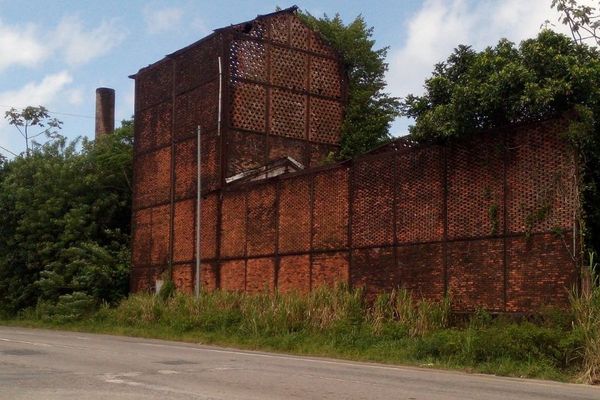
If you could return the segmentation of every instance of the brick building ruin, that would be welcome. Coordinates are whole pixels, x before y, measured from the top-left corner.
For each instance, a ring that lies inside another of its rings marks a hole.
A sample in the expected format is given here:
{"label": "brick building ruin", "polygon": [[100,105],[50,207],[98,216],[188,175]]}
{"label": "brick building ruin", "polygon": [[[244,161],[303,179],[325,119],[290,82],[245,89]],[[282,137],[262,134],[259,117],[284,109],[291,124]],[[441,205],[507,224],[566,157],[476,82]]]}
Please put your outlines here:
{"label": "brick building ruin", "polygon": [[[346,78],[339,54],[295,15],[295,9],[288,9],[215,31],[207,37],[139,71],[136,75],[133,242],[132,291],[154,289],[156,281],[170,274],[179,290],[194,290],[196,262],[199,251],[201,288],[255,292],[270,290],[307,292],[318,286],[346,282],[353,287],[364,287],[367,295],[404,286],[416,295],[436,300],[450,294],[457,312],[483,308],[493,311],[526,312],[547,305],[566,305],[567,289],[578,283],[578,213],[576,160],[568,145],[559,137],[567,122],[555,120],[500,129],[447,145],[420,145],[402,138],[356,159],[324,166],[323,159],[338,147],[346,95]],[[197,201],[198,126],[200,133],[201,200]],[[196,241],[196,213],[200,209],[200,245]]]}

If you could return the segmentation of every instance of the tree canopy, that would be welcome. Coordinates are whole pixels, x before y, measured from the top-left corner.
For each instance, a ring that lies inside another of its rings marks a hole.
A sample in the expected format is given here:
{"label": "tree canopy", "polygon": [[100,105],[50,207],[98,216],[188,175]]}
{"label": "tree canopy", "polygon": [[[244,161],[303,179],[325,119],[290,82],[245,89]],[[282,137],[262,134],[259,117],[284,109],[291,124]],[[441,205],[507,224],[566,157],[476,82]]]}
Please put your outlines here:
{"label": "tree canopy", "polygon": [[83,301],[87,304],[114,301],[127,294],[130,252],[129,239],[131,212],[132,122],[124,122],[121,128],[97,141],[78,140],[68,143],[63,137],[32,149],[28,157],[22,155],[0,164],[0,312],[11,314],[28,307],[36,306],[39,302],[53,304],[68,300]]}
{"label": "tree canopy", "polygon": [[460,46],[443,62],[436,65],[432,75],[425,83],[425,93],[419,96],[409,95],[402,101],[402,115],[415,118],[415,124],[409,128],[415,138],[420,139],[457,137],[470,134],[476,131],[508,124],[542,119],[578,108],[583,112],[583,107],[589,111],[596,111],[600,102],[600,58],[597,49],[575,43],[567,37],[545,29],[535,38],[524,41],[518,46],[507,40],[502,40],[495,46],[476,53],[470,46]]}
{"label": "tree canopy", "polygon": [[521,122],[541,120],[568,114],[571,122],[566,134],[580,155],[582,171],[581,188],[587,244],[592,249],[600,250],[600,208],[596,206],[600,201],[600,54],[597,49],[579,43],[564,35],[548,30],[543,30],[534,38],[523,41],[518,45],[503,39],[497,45],[478,52],[467,46],[460,46],[443,62],[436,65],[431,77],[425,81],[425,91],[423,95],[408,95],[402,102],[402,115],[414,118],[416,122],[409,129],[414,139],[425,141],[444,141],[467,136],[482,130]]}
{"label": "tree canopy", "polygon": [[[43,106],[33,107],[35,106],[28,106],[21,110],[12,108],[5,112],[5,118],[9,124],[15,127],[18,132],[23,138],[25,142],[25,156],[29,155],[31,147],[38,147],[40,144],[35,139],[43,135],[46,139],[59,139],[59,132],[62,126],[62,121],[50,116],[50,112]],[[14,152],[5,148],[1,148],[13,155],[17,155]],[[31,133],[31,129],[38,130]]]}
{"label": "tree canopy", "polygon": [[399,100],[385,92],[386,85],[385,76],[388,66],[385,62],[388,48],[375,49],[375,42],[372,38],[373,28],[368,26],[362,16],[357,17],[346,26],[338,13],[332,19],[325,14],[321,19],[306,12],[299,15],[311,27],[318,32],[340,53],[345,64],[349,79],[348,86],[348,99],[342,131],[340,157],[347,158],[365,152],[388,140],[390,136],[389,132],[390,124],[398,114],[399,108]]}

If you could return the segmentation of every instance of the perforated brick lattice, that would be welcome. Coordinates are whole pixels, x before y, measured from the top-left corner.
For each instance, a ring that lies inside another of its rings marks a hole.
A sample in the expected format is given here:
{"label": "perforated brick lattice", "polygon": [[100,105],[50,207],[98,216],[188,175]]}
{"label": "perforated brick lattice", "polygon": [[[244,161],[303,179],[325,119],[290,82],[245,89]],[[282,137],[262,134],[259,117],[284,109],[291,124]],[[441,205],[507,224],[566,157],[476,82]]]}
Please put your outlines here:
{"label": "perforated brick lattice", "polygon": [[310,252],[310,246],[311,222],[310,207],[306,207],[311,203],[311,181],[309,177],[302,179],[292,179],[282,180],[280,186],[279,217],[279,253],[294,252]]}
{"label": "perforated brick lattice", "polygon": [[271,133],[275,135],[301,139],[306,139],[306,119],[307,97],[299,94],[295,94],[277,89],[273,89],[271,93]]}
{"label": "perforated brick lattice", "polygon": [[311,75],[310,82],[310,91],[320,95],[339,98],[341,95],[341,84],[339,67],[338,62],[332,59],[317,57],[312,57],[311,62],[311,67],[310,71]]}
{"label": "perforated brick lattice", "polygon": [[400,286],[400,271],[395,264],[394,257],[394,248],[374,248],[353,250],[352,255],[353,261],[350,269],[351,285],[357,288],[364,288],[364,292],[369,300],[374,300],[377,293],[384,291],[389,291]]}
{"label": "perforated brick lattice", "polygon": [[220,265],[220,285],[221,289],[229,291],[245,291],[246,260],[228,260],[226,261],[222,261]]}
{"label": "perforated brick lattice", "polygon": [[259,38],[265,38],[267,34],[268,30],[268,28],[265,22],[264,21],[256,20],[258,21],[253,21],[251,24],[251,28],[247,33],[250,37]]}
{"label": "perforated brick lattice", "polygon": [[230,131],[229,134],[230,139],[229,144],[229,155],[227,169],[227,176],[229,177],[248,170],[257,168],[265,164],[266,135],[262,134],[258,134],[245,132]]}
{"label": "perforated brick lattice", "polygon": [[196,193],[197,181],[197,154],[196,139],[192,138],[175,145],[175,190],[176,200],[194,197]]}
{"label": "perforated brick lattice", "polygon": [[354,170],[354,189],[352,205],[352,243],[354,247],[391,245],[394,241],[394,188],[393,155],[358,160]]}
{"label": "perforated brick lattice", "polygon": [[187,91],[207,82],[218,78],[218,38],[216,35],[195,45],[187,49],[187,51],[175,57],[175,79],[174,86],[177,94]]}
{"label": "perforated brick lattice", "polygon": [[317,143],[311,143],[309,147],[310,154],[309,155],[309,166],[312,167],[322,166],[328,163],[332,156],[338,153],[338,147],[325,144]]}
{"label": "perforated brick lattice", "polygon": [[310,99],[310,140],[318,142],[331,143],[339,143],[341,126],[343,118],[342,105],[338,102],[312,97]]}
{"label": "perforated brick lattice", "polygon": [[466,237],[477,237],[502,234],[504,229],[504,163],[504,135],[500,132],[485,133],[463,143],[459,143],[449,148],[448,155],[448,234],[449,238]]}
{"label": "perforated brick lattice", "polygon": [[152,243],[151,242],[152,218],[152,209],[145,209],[133,213],[132,240],[132,258],[133,264],[137,267],[147,266],[151,264],[150,257]]}
{"label": "perforated brick lattice", "polygon": [[572,243],[572,236],[567,234],[564,239],[552,233],[546,235],[533,236],[528,239],[521,237],[508,239],[507,247],[508,263],[508,280],[507,307],[508,311],[536,310],[542,307],[546,307],[550,304],[562,307],[569,306],[569,288],[573,287],[578,272],[578,268],[571,258],[565,243]]}
{"label": "perforated brick lattice", "polygon": [[423,298],[431,300],[441,300],[444,296],[444,269],[439,267],[443,265],[442,244],[440,243],[428,244],[401,246],[396,248],[399,278],[399,286],[408,290],[415,298]]}
{"label": "perforated brick lattice", "polygon": [[241,257],[245,255],[246,237],[246,192],[234,192],[223,194],[222,207],[221,236],[221,255],[224,257]]}
{"label": "perforated brick lattice", "polygon": [[164,267],[168,264],[169,254],[169,239],[170,235],[169,228],[170,215],[169,206],[160,206],[152,209],[151,247],[150,260],[152,265]]}
{"label": "perforated brick lattice", "polygon": [[216,258],[216,253],[217,239],[216,235],[217,227],[217,208],[218,194],[214,194],[205,196],[201,199],[201,237],[200,245],[201,253],[201,260]]}
{"label": "perforated brick lattice", "polygon": [[247,256],[269,255],[275,253],[276,225],[276,188],[272,185],[261,185],[248,192],[247,225]]}
{"label": "perforated brick lattice", "polygon": [[268,81],[267,70],[267,52],[265,44],[262,41],[238,39],[232,42],[230,52],[230,61],[231,75],[234,80],[241,78],[263,82]]}
{"label": "perforated brick lattice", "polygon": [[271,78],[272,84],[292,89],[302,90],[306,90],[307,86],[308,56],[304,53],[290,49],[281,47],[273,46],[271,49]]}
{"label": "perforated brick lattice", "polygon": [[278,289],[281,293],[297,292],[298,293],[307,293],[310,289],[310,257],[307,255],[293,255],[289,256],[282,256],[279,264],[277,285]]}
{"label": "perforated brick lattice", "polygon": [[399,243],[411,243],[443,240],[444,231],[443,211],[444,199],[443,174],[443,161],[440,147],[421,147],[401,151],[396,157],[397,169],[397,183],[396,188],[397,200],[396,204],[397,210],[397,239]]}
{"label": "perforated brick lattice", "polygon": [[198,125],[200,126],[203,133],[210,133],[215,132],[217,128],[218,112],[218,81],[212,81],[188,92],[178,95],[175,99],[175,109],[174,132],[175,140],[192,137],[196,137]]}
{"label": "perforated brick lattice", "polygon": [[314,254],[311,266],[311,287],[314,289],[323,286],[333,287],[338,284],[348,282],[349,262],[349,256],[347,252],[339,252],[335,253]]}
{"label": "perforated brick lattice", "polygon": [[254,259],[248,259],[246,267],[246,291],[249,293],[256,293],[273,291],[275,284],[275,261],[271,258],[258,258]]}
{"label": "perforated brick lattice", "polygon": [[193,293],[194,288],[193,271],[194,273],[193,264],[181,264],[173,266],[172,276],[173,282],[178,291],[189,294]]}
{"label": "perforated brick lattice", "polygon": [[195,228],[195,204],[194,200],[188,200],[175,203],[174,226],[174,262],[191,261],[195,258],[195,239],[196,235]]}
{"label": "perforated brick lattice", "polygon": [[[414,296],[437,300],[447,291],[453,296],[456,310],[465,311],[483,307],[495,311],[531,312],[541,305],[566,305],[566,288],[577,282],[571,231],[577,215],[575,160],[560,136],[567,122],[558,120],[525,125],[515,130],[489,132],[443,148],[400,139],[366,155],[335,166],[270,178],[261,183],[241,180],[221,188],[221,179],[262,166],[270,160],[292,157],[306,168],[323,165],[329,152],[339,147],[347,82],[337,53],[289,11],[216,31],[213,35],[171,55],[167,59],[141,70],[136,76],[136,112],[132,241],[132,290],[154,290],[156,279],[170,271],[179,290],[193,290],[196,250],[196,126],[202,126],[202,182],[204,197],[201,202],[201,279],[203,288],[256,292],[273,290],[306,292],[318,286],[346,282],[365,289],[370,300],[378,293],[398,287],[408,288]],[[217,57],[224,59],[222,128],[217,136],[219,74]],[[555,235],[557,231],[568,232],[562,237]]]}
{"label": "perforated brick lattice", "polygon": [[138,112],[135,122],[135,151],[138,153],[144,152],[166,146],[170,144],[171,138],[172,108],[170,103],[164,103]]}
{"label": "perforated brick lattice", "polygon": [[272,41],[287,44],[289,40],[289,19],[287,15],[280,15],[269,19],[269,24],[270,38]]}
{"label": "perforated brick lattice", "polygon": [[[218,282],[219,268],[217,262],[201,262],[200,278],[202,290],[209,291],[217,290],[218,286]],[[195,280],[195,276],[193,273],[194,278]]]}
{"label": "perforated brick lattice", "polygon": [[201,178],[202,192],[205,192],[213,190],[219,187],[220,183],[220,177],[219,173],[220,169],[219,165],[218,142],[218,137],[214,136],[202,136],[201,141],[201,150],[202,154],[201,167]]}
{"label": "perforated brick lattice", "polygon": [[508,191],[508,216],[510,232],[545,232],[558,229],[571,230],[573,225],[573,217],[577,209],[576,180],[575,164],[572,153],[564,145],[560,137],[563,125],[550,126],[541,124],[534,128],[512,132],[509,137],[509,146],[507,179]]}
{"label": "perforated brick lattice", "polygon": [[171,60],[166,59],[146,69],[143,74],[139,74],[136,78],[136,112],[140,111],[163,102],[170,101],[172,93],[172,85],[173,65]]}
{"label": "perforated brick lattice", "polygon": [[133,205],[135,209],[168,202],[170,194],[170,158],[171,160],[170,148],[164,148],[159,150],[138,156],[135,165],[135,171],[134,194]]}
{"label": "perforated brick lattice", "polygon": [[232,99],[232,126],[235,128],[261,132],[265,132],[266,90],[264,86],[253,84],[238,82],[234,84]]}
{"label": "perforated brick lattice", "polygon": [[313,244],[314,248],[319,250],[332,249],[338,249],[346,247],[348,243],[348,171],[345,167],[314,175],[314,224],[313,229],[314,233]]}
{"label": "perforated brick lattice", "polygon": [[304,166],[308,165],[307,155],[306,142],[301,140],[294,140],[282,137],[272,136],[267,137],[268,143],[269,160],[277,160],[286,157],[290,157]]}
{"label": "perforated brick lattice", "polygon": [[332,47],[326,44],[325,40],[318,34],[313,32],[309,38],[310,50],[315,53],[325,56],[335,58],[336,54]]}
{"label": "perforated brick lattice", "polygon": [[503,267],[503,242],[501,238],[492,240],[473,240],[461,242],[448,242],[448,253],[449,293],[452,299],[452,307],[457,310],[474,310],[481,308],[497,311],[503,310],[503,284],[504,280]]}
{"label": "perforated brick lattice", "polygon": [[297,18],[291,17],[289,18],[290,24],[290,45],[296,48],[304,50],[310,50],[310,44],[309,39],[312,33],[310,29],[300,20]]}
{"label": "perforated brick lattice", "polygon": [[131,292],[153,292],[155,288],[155,284],[156,280],[159,276],[160,272],[158,268],[152,268],[145,267],[133,269],[131,273],[130,286]]}

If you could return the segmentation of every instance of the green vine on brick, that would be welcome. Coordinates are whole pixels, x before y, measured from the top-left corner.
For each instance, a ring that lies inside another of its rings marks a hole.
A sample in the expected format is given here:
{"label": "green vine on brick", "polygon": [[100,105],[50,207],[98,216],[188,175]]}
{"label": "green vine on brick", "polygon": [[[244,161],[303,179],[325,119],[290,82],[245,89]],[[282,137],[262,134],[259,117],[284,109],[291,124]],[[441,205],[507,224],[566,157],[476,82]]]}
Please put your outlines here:
{"label": "green vine on brick", "polygon": [[547,203],[532,212],[526,217],[525,222],[525,234],[527,238],[531,238],[533,228],[535,224],[543,222],[549,215],[551,210],[551,205]]}
{"label": "green vine on brick", "polygon": [[496,204],[492,204],[489,208],[488,212],[491,223],[491,235],[493,236],[498,234],[499,230],[499,206]]}
{"label": "green vine on brick", "polygon": [[[578,44],[567,36],[543,29],[537,36],[517,44],[504,40],[479,52],[466,45],[459,45],[446,60],[435,65],[433,72],[424,85],[424,93],[403,96],[401,107],[402,116],[414,118],[415,124],[409,128],[412,139],[424,142],[448,142],[452,140],[466,138],[483,131],[488,131],[491,135],[506,133],[506,125],[527,122],[538,123],[546,119],[561,118],[552,124],[569,124],[561,128],[574,146],[572,158],[577,165],[577,197],[582,208],[580,225],[586,247],[600,252],[600,156],[600,54],[599,48]],[[543,207],[528,218],[528,231],[549,212],[548,207]],[[572,195],[570,186],[565,193],[565,198]],[[484,160],[474,160],[483,164]]]}

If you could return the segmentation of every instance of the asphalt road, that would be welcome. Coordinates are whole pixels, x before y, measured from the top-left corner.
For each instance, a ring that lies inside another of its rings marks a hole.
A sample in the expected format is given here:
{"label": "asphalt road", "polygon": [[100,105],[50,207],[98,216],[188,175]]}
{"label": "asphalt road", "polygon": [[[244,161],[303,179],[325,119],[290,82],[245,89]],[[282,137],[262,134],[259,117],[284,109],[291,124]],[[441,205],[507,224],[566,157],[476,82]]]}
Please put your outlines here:
{"label": "asphalt road", "polygon": [[57,399],[109,399],[113,400],[132,399],[262,399],[409,399],[422,400],[478,399],[521,400],[546,399],[600,400],[600,387],[516,379],[405,367],[349,362],[318,358],[299,357],[257,352],[242,351],[174,342],[123,337],[6,327],[0,327],[0,399],[52,400]]}

